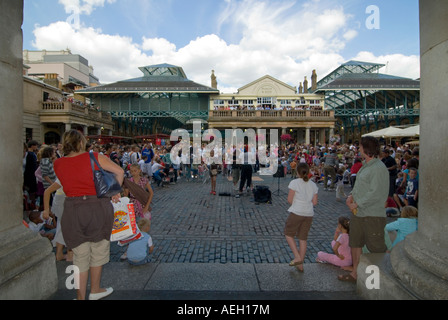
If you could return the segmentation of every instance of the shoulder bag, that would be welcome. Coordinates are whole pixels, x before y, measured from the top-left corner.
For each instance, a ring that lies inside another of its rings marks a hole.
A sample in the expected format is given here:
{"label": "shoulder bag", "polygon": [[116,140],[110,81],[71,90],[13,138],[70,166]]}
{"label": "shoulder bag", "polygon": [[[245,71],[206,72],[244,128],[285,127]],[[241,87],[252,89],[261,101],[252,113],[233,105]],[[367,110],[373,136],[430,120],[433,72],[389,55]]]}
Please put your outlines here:
{"label": "shoulder bag", "polygon": [[[95,187],[98,198],[110,198],[115,195],[121,193],[122,189],[115,177],[115,174],[104,170],[102,168],[96,159],[93,153],[90,152],[90,158],[94,180]],[[99,169],[100,170],[95,170],[94,161]]]}

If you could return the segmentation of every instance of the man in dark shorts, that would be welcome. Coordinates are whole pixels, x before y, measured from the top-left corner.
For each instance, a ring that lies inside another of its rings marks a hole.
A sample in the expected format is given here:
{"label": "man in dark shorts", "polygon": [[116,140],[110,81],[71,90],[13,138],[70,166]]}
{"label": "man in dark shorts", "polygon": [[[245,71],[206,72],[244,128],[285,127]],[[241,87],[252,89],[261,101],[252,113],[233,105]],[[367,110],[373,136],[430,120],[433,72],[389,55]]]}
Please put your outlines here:
{"label": "man in dark shorts", "polygon": [[388,197],[389,189],[389,173],[383,162],[378,158],[380,154],[380,148],[379,141],[373,137],[368,136],[362,138],[360,146],[360,151],[364,161],[363,165],[357,174],[356,183],[351,194],[347,199],[346,203],[352,213],[350,224],[350,237],[349,244],[351,248],[353,264],[353,269],[351,273],[347,275],[341,275],[337,278],[342,281],[350,281],[355,282],[357,278],[357,269],[362,252],[362,248],[366,245],[368,250],[373,253],[384,253],[387,249],[384,238],[384,230],[386,223],[386,218],[385,203]]}

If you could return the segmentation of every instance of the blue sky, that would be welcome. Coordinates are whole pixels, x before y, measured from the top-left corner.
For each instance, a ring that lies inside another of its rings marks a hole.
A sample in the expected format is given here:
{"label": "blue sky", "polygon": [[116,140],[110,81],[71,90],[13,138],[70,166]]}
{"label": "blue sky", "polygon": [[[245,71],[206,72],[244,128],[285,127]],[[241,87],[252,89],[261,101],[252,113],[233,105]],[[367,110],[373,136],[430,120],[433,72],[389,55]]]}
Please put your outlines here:
{"label": "blue sky", "polygon": [[[139,66],[161,63],[169,63],[182,66],[190,79],[205,84],[209,84],[211,69],[215,70],[221,91],[230,92],[267,74],[296,87],[304,76],[310,76],[314,68],[321,78],[342,63],[352,59],[389,64],[382,72],[412,78],[419,78],[419,29],[418,0],[261,0],[25,0],[24,25],[24,50],[60,50],[68,48],[74,53],[83,55],[95,69],[95,74],[103,84],[140,76]],[[379,15],[379,29],[368,29],[365,22],[374,12],[365,13],[370,4],[377,7]]]}

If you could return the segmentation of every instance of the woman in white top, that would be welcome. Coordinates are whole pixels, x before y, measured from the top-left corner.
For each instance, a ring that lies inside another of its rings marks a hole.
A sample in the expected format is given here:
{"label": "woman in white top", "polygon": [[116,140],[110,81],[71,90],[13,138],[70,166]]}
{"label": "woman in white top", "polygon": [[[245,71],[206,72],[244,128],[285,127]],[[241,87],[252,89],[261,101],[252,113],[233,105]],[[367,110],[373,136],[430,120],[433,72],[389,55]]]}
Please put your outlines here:
{"label": "woman in white top", "polygon": [[[288,203],[292,205],[288,210],[290,214],[286,222],[284,232],[287,242],[294,256],[294,260],[291,261],[289,265],[295,267],[301,272],[303,272],[303,262],[305,257],[307,245],[307,239],[309,231],[311,227],[314,214],[314,206],[317,205],[318,199],[318,188],[316,184],[309,180],[309,166],[305,163],[299,163],[297,167],[297,173],[299,178],[292,181],[289,185]],[[297,246],[295,239],[296,236],[299,240],[299,249]]]}

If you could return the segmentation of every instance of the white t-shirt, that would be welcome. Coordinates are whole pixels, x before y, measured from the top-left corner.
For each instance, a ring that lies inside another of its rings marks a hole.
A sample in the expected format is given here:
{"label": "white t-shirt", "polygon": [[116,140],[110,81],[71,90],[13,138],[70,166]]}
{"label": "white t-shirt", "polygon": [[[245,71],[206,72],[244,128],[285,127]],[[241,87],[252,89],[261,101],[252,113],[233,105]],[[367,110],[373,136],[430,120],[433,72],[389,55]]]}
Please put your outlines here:
{"label": "white t-shirt", "polygon": [[314,216],[314,206],[312,202],[313,197],[318,193],[318,187],[314,182],[310,181],[306,182],[301,178],[294,180],[290,182],[288,188],[295,191],[293,202],[291,206],[288,211],[297,215],[306,216],[310,217]]}
{"label": "white t-shirt", "polygon": [[162,165],[156,162],[152,165],[152,173],[154,173],[161,168],[162,168]]}

